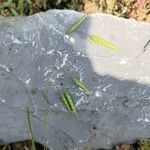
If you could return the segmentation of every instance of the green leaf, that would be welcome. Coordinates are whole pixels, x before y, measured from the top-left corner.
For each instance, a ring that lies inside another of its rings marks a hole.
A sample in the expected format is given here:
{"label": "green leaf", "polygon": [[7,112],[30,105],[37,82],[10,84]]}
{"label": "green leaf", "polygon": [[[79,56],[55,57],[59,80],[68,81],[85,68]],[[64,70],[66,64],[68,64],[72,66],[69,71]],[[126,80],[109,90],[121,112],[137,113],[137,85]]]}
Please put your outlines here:
{"label": "green leaf", "polygon": [[79,79],[77,79],[73,78],[73,82],[76,86],[80,87],[78,88],[80,89],[86,93],[89,94],[90,92],[86,85],[83,83],[84,82]]}
{"label": "green leaf", "polygon": [[102,46],[110,49],[116,52],[122,51],[121,50],[121,49],[115,45],[108,41],[97,35],[89,35],[90,40],[95,43]]}
{"label": "green leaf", "polygon": [[36,150],[35,142],[32,130],[31,119],[30,113],[28,105],[27,105],[26,109],[27,113],[27,119],[28,123],[29,133],[31,139],[32,145],[33,150]]}
{"label": "green leaf", "polygon": [[85,15],[81,17],[67,30],[65,34],[69,34],[75,31],[81,24],[86,18],[86,15]]}

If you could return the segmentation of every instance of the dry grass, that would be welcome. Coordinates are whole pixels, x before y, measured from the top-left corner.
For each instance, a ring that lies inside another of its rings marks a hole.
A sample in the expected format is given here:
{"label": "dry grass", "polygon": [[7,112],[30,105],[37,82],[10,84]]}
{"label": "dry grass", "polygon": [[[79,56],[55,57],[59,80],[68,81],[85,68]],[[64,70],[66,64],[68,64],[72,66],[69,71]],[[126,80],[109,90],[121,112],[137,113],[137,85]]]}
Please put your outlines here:
{"label": "dry grass", "polygon": [[133,18],[137,20],[150,22],[150,0],[83,0],[83,3],[81,8],[80,6],[81,11],[84,10],[82,11],[90,13],[97,12],[102,12],[111,14],[126,18]]}
{"label": "dry grass", "polygon": [[[27,141],[22,141],[8,144],[2,145],[0,145],[0,150],[32,150],[32,144],[31,140],[25,140]],[[44,150],[44,148],[41,144],[37,143],[36,144],[36,149],[39,150]]]}
{"label": "dry grass", "polygon": [[[46,11],[46,10],[55,8],[60,9],[73,9],[82,12],[91,13],[98,12],[102,12],[107,13],[126,18],[133,18],[137,20],[145,21],[150,22],[150,0],[0,0],[0,15],[6,16],[25,15],[30,15],[37,12],[42,11]],[[7,1],[12,2],[8,5],[4,6],[3,3],[4,5]],[[23,5],[22,6],[19,4],[23,3]]]}

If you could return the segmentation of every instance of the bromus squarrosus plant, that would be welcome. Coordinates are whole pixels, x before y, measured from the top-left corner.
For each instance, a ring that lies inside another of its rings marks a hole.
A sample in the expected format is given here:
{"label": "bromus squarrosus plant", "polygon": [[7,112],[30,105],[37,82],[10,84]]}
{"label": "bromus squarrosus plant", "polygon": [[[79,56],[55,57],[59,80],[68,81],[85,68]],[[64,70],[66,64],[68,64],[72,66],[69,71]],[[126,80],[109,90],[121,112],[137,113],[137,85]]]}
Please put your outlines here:
{"label": "bromus squarrosus plant", "polygon": [[[87,35],[92,42],[98,45],[103,46],[103,47],[108,48],[115,52],[119,52],[123,50],[122,49],[116,45],[112,43],[98,35],[89,35],[85,33],[83,33]],[[82,16],[78,19],[77,20],[66,32],[65,34],[69,35],[70,34],[76,31],[79,27],[84,21],[87,17],[85,14],[84,16]]]}
{"label": "bromus squarrosus plant", "polygon": [[79,79],[74,78],[72,79],[74,84],[81,90],[87,94],[91,93],[90,92],[86,85],[85,86],[85,82],[84,84],[83,81]]}
{"label": "bromus squarrosus plant", "polygon": [[60,98],[67,110],[70,112],[76,113],[76,110],[74,104],[73,99],[71,95],[68,91],[64,90],[66,91],[61,92],[60,94]]}
{"label": "bromus squarrosus plant", "polygon": [[83,16],[81,16],[71,27],[67,30],[65,34],[70,34],[76,30],[86,18],[88,16],[85,15]]}

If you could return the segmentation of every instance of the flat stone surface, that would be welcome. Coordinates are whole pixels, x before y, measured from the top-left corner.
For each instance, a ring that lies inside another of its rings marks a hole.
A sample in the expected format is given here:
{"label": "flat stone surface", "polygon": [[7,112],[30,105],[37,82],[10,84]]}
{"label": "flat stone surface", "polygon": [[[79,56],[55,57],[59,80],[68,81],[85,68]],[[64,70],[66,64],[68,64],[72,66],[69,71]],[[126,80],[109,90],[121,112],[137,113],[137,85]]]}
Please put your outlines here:
{"label": "flat stone surface", "polygon": [[[48,147],[55,150],[74,149],[82,149],[89,146],[89,149],[110,148],[115,144],[122,143],[132,143],[138,138],[150,138],[150,132],[150,47],[148,44],[144,53],[143,48],[150,39],[150,24],[120,18],[109,15],[102,14],[88,15],[86,19],[76,32],[69,35],[65,35],[66,30],[72,25],[76,19],[83,15],[73,11],[52,10],[45,13],[39,13],[29,17],[17,18],[0,18],[0,141],[6,143],[25,139],[29,139],[26,111],[25,113],[27,103],[32,111],[32,125],[34,134],[36,141],[43,143],[48,140]],[[58,93],[63,89],[67,89],[72,93],[77,111],[76,116],[67,112],[64,106],[59,99]],[[88,34],[96,34],[119,46],[122,50],[119,54],[108,49],[98,45],[89,40]],[[72,77],[78,77],[84,81],[91,91],[89,96],[78,89],[72,82]]]}

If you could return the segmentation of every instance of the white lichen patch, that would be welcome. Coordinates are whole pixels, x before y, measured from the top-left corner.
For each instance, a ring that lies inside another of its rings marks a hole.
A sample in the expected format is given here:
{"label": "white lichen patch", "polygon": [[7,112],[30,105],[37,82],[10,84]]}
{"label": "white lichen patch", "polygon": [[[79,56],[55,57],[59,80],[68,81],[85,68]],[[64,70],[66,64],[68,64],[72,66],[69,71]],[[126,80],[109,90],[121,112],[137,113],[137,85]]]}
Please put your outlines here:
{"label": "white lichen patch", "polygon": [[147,123],[150,123],[150,119],[146,118],[145,119],[144,121]]}
{"label": "white lichen patch", "polygon": [[101,97],[101,93],[102,95],[101,91],[97,91],[99,90],[95,91],[95,96],[97,97]]}
{"label": "white lichen patch", "polygon": [[28,86],[29,82],[30,84],[31,78],[27,79],[25,82]]}
{"label": "white lichen patch", "polygon": [[150,123],[150,119],[146,116],[144,119],[143,117],[136,120],[139,122],[143,122]]}
{"label": "white lichen patch", "polygon": [[38,66],[38,71],[42,70],[41,69],[41,66]]}
{"label": "white lichen patch", "polygon": [[143,122],[148,123],[150,123],[150,114],[149,113],[150,107],[143,107],[141,113],[141,114],[137,120],[138,122],[142,122],[143,124]]}
{"label": "white lichen patch", "polygon": [[77,52],[77,56],[80,56],[82,54],[79,52]]}
{"label": "white lichen patch", "polygon": [[19,40],[18,39],[14,39],[13,42],[14,43],[18,44],[22,44],[23,43]]}
{"label": "white lichen patch", "polygon": [[75,44],[75,39],[72,37],[70,37],[69,41],[74,44]]}
{"label": "white lichen patch", "polygon": [[57,51],[57,53],[61,56],[63,56],[63,53],[61,51]]}
{"label": "white lichen patch", "polygon": [[13,41],[11,42],[17,44],[22,44],[22,40],[21,42],[18,38],[14,37],[14,35],[11,36],[11,37]]}
{"label": "white lichen patch", "polygon": [[47,76],[51,71],[50,70],[46,70],[44,73],[44,76]]}
{"label": "white lichen patch", "polygon": [[35,46],[36,42],[34,40],[32,43],[33,48]]}
{"label": "white lichen patch", "polygon": [[60,67],[63,68],[65,66],[68,59],[68,56],[70,55],[66,54],[63,58],[63,61]]}
{"label": "white lichen patch", "polygon": [[68,35],[66,35],[64,36],[64,40],[66,43],[70,43],[74,45],[75,43],[75,39],[72,37]]}
{"label": "white lichen patch", "polygon": [[50,26],[49,24],[49,29],[52,29],[57,33],[61,35],[63,35],[63,33],[56,28],[52,23]]}
{"label": "white lichen patch", "polygon": [[64,67],[65,66],[68,59],[69,54],[65,54],[60,62],[60,59],[56,59],[55,67],[58,69],[60,69]]}
{"label": "white lichen patch", "polygon": [[6,103],[6,100],[0,98],[0,100],[2,103]]}
{"label": "white lichen patch", "polygon": [[51,55],[55,52],[54,51],[53,49],[49,51],[45,54]]}
{"label": "white lichen patch", "polygon": [[109,84],[101,90],[104,92],[106,92],[107,89],[113,85],[111,84]]}
{"label": "white lichen patch", "polygon": [[84,97],[83,95],[75,104],[75,107],[79,106],[81,104],[89,102],[84,98]]}
{"label": "white lichen patch", "polygon": [[59,78],[62,78],[63,77],[63,73],[61,72],[56,75],[58,79]]}
{"label": "white lichen patch", "polygon": [[7,71],[7,72],[11,71],[8,69],[10,68],[5,65],[1,64],[0,63],[0,67],[1,67]]}

